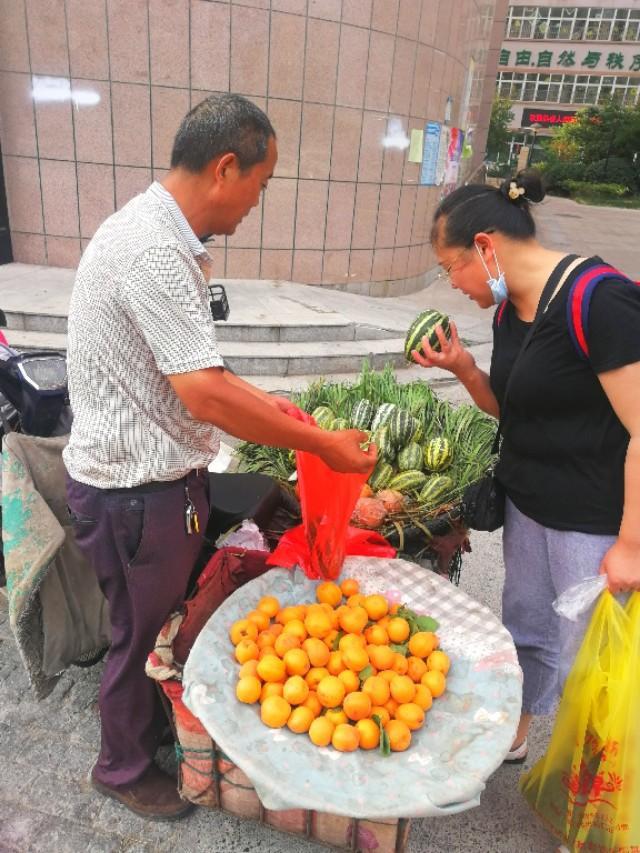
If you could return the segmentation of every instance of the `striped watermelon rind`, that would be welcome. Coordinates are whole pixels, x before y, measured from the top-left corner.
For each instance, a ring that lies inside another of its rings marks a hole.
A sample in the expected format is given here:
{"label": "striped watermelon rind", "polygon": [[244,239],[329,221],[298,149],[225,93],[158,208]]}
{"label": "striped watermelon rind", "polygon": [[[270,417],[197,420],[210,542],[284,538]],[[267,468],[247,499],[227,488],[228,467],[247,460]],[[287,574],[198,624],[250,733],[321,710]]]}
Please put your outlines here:
{"label": "striped watermelon rind", "polygon": [[344,418],[336,418],[329,424],[327,428],[331,431],[346,430],[350,429],[350,424],[348,420]]}
{"label": "striped watermelon rind", "polygon": [[449,477],[445,475],[436,474],[428,478],[420,491],[418,498],[419,503],[423,504],[429,508],[433,508],[442,505],[451,492],[454,486],[453,480]]}
{"label": "striped watermelon rind", "polygon": [[378,491],[386,488],[394,476],[395,471],[392,465],[381,459],[376,465],[368,480],[369,484],[374,491]]}
{"label": "striped watermelon rind", "polygon": [[351,423],[353,427],[362,430],[368,430],[371,426],[372,421],[375,413],[375,409],[374,405],[370,400],[363,398],[356,403],[351,412]]}
{"label": "striped watermelon rind", "polygon": [[423,451],[421,445],[415,442],[411,442],[401,449],[397,456],[397,466],[400,472],[411,470],[421,470],[423,466]]}
{"label": "striped watermelon rind", "polygon": [[430,309],[421,313],[410,326],[405,339],[404,354],[407,361],[413,362],[412,353],[415,349],[422,354],[422,337],[427,337],[430,346],[436,351],[440,351],[440,342],[436,333],[436,326],[441,325],[446,337],[450,340],[450,321],[447,315],[434,309]]}
{"label": "striped watermelon rind", "polygon": [[394,444],[391,439],[389,431],[387,426],[382,426],[375,431],[370,440],[375,444],[378,449],[378,457],[388,462],[393,462],[396,454],[396,449]]}
{"label": "striped watermelon rind", "polygon": [[450,466],[453,460],[453,454],[450,442],[447,438],[440,436],[430,440],[425,447],[424,452],[424,462],[427,469],[433,472],[438,472],[444,470]]}
{"label": "striped watermelon rind", "polygon": [[408,470],[394,476],[386,488],[405,494],[419,492],[425,484],[427,477],[422,471],[416,470]]}
{"label": "striped watermelon rind", "polygon": [[396,447],[404,447],[410,440],[414,427],[413,418],[409,413],[397,407],[391,414],[385,425],[388,428],[391,440]]}
{"label": "striped watermelon rind", "polygon": [[311,414],[318,426],[324,429],[329,429],[328,425],[332,423],[336,418],[336,416],[330,408],[326,406],[317,406]]}
{"label": "striped watermelon rind", "polygon": [[394,410],[397,408],[396,404],[390,403],[383,403],[377,409],[371,424],[371,430],[375,432],[380,427],[386,424]]}

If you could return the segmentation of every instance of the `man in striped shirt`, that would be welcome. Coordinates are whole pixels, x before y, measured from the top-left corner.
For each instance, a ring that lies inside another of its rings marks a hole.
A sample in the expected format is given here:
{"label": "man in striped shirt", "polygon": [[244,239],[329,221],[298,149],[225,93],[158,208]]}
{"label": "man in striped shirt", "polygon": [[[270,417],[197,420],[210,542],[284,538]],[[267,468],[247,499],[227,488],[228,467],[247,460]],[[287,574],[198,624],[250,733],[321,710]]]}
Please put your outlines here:
{"label": "man in striped shirt", "polygon": [[68,473],[67,496],[77,541],[92,563],[110,607],[112,641],[100,688],[101,750],[92,774],[93,787],[139,814],[154,819],[180,818],[190,806],[179,798],[174,781],[153,763],[163,721],[154,686],[144,673],[145,660],[168,613],[179,607],[202,542],[191,510],[205,523],[208,516],[208,480],[205,470],[218,451],[220,429],[242,439],[315,452],[334,470],[360,472],[372,469],[376,451],[362,452],[360,431],[324,432],[285,415],[289,401],[272,397],[225,370],[218,348],[206,290],[212,262],[201,241],[211,234],[230,235],[260,199],[277,163],[276,135],[266,115],[243,97],[227,94],[208,97],[185,117],[175,138],[170,173],[109,218],[95,233],[79,265],[69,313],[68,372],[74,423],[64,458]]}

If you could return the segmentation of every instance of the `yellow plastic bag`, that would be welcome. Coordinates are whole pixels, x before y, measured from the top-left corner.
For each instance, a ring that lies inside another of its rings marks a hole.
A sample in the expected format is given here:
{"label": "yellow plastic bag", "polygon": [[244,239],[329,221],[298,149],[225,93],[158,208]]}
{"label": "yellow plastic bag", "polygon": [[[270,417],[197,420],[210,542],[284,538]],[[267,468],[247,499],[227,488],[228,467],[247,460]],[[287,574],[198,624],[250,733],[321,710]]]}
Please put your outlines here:
{"label": "yellow plastic bag", "polygon": [[565,686],[551,740],[546,755],[520,780],[520,789],[529,804],[551,832],[571,850],[597,853],[640,853],[640,592],[632,593],[625,608],[606,590],[600,597],[581,647]]}

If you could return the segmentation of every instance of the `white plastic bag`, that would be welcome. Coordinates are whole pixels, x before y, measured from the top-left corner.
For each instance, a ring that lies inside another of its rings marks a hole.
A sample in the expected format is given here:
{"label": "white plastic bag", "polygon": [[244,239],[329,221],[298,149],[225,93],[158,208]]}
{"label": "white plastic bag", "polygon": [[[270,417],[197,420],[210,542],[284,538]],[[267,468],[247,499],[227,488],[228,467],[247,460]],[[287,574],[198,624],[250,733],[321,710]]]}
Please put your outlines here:
{"label": "white plastic bag", "polygon": [[270,549],[262,533],[253,520],[245,519],[241,525],[221,535],[215,543],[217,548],[226,547],[240,547],[248,550],[269,551]]}
{"label": "white plastic bag", "polygon": [[553,603],[553,607],[556,613],[572,621],[577,621],[578,617],[589,609],[607,586],[608,580],[605,574],[581,582],[565,590]]}

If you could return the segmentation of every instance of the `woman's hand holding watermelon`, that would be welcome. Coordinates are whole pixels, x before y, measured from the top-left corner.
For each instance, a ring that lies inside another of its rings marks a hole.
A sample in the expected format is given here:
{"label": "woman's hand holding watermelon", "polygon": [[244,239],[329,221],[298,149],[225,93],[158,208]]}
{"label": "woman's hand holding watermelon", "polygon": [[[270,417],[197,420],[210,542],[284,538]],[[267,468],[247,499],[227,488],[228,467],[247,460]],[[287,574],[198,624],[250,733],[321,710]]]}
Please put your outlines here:
{"label": "woman's hand holding watermelon", "polygon": [[468,373],[475,368],[475,362],[472,355],[463,347],[460,341],[455,323],[451,320],[450,327],[450,340],[440,325],[436,327],[436,332],[440,345],[440,352],[430,346],[428,336],[423,337],[421,343],[423,354],[416,349],[411,352],[414,361],[424,367],[439,367],[450,371],[459,378],[463,375]]}

